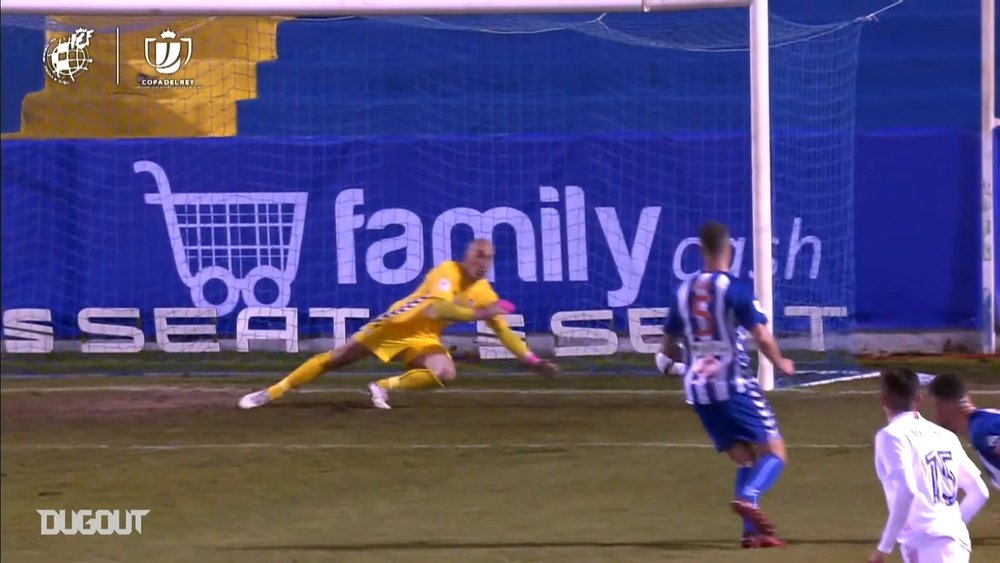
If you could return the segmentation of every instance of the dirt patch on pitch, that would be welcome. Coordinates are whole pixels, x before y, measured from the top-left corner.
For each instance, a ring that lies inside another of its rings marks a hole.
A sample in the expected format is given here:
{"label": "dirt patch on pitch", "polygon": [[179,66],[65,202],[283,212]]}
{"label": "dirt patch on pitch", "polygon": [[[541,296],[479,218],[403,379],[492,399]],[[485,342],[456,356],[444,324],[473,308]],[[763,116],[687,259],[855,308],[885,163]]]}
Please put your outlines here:
{"label": "dirt patch on pitch", "polygon": [[104,391],[85,390],[77,391],[5,393],[2,397],[2,412],[4,422],[11,422],[53,419],[100,418],[120,417],[135,418],[161,417],[172,413],[180,414],[222,409],[235,409],[237,400],[246,391],[231,389],[160,389],[140,392]]}

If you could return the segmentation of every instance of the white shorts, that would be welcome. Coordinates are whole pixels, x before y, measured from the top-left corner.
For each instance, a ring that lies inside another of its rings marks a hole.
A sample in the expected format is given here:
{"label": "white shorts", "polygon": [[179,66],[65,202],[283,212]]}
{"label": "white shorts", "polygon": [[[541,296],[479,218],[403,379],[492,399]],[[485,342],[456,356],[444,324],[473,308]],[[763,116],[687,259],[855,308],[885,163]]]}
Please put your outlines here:
{"label": "white shorts", "polygon": [[924,542],[917,546],[900,546],[904,563],[969,563],[971,552],[959,542],[951,538],[941,537]]}

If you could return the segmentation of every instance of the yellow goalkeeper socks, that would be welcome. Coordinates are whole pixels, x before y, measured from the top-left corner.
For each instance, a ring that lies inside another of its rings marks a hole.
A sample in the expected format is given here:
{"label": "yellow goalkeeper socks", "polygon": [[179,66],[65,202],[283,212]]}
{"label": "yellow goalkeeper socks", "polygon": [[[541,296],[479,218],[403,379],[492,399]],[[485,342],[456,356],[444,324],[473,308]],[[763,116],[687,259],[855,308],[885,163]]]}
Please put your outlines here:
{"label": "yellow goalkeeper socks", "polygon": [[423,368],[410,370],[401,375],[387,378],[378,381],[377,385],[382,388],[388,390],[393,390],[400,389],[409,390],[424,389],[432,387],[443,387],[443,385],[431,370]]}
{"label": "yellow goalkeeper socks", "polygon": [[314,356],[308,360],[278,383],[268,388],[268,393],[271,399],[277,399],[284,395],[288,390],[308,383],[316,378],[328,369],[332,361],[332,352],[326,352]]}

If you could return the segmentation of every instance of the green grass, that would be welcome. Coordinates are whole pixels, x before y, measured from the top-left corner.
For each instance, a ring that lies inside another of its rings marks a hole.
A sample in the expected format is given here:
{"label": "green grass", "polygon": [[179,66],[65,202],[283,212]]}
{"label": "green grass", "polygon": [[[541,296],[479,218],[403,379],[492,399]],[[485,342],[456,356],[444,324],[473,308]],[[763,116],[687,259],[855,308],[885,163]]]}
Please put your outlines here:
{"label": "green grass", "polygon": [[[232,352],[197,354],[181,354],[151,351],[135,354],[85,354],[64,352],[40,355],[0,353],[0,374],[5,376],[58,375],[140,375],[147,374],[183,376],[269,374],[285,373],[306,360],[312,354],[300,353],[256,352],[252,354]],[[612,356],[559,358],[559,362],[565,371],[578,374],[589,373],[613,374],[619,372],[655,374],[650,356],[637,354],[616,354]],[[468,374],[491,374],[522,371],[514,361],[482,361],[477,358],[455,354],[462,372]],[[908,358],[889,358],[894,363],[902,363],[931,371],[946,368],[956,360],[948,357],[919,356]],[[961,361],[965,373],[1000,373],[1000,356],[982,359]],[[393,372],[397,367],[369,359],[350,367],[348,373]],[[797,352],[792,354],[792,358],[804,365],[826,362],[837,363],[836,359],[824,358],[822,354]],[[859,362],[863,369],[884,365],[886,360],[861,358]]]}
{"label": "green grass", "polygon": [[[147,374],[190,375],[273,374],[287,372],[310,357],[312,353],[256,352],[252,354],[225,351],[217,353],[185,354],[151,351],[134,354],[86,354],[67,352],[41,355],[25,354],[0,354],[3,375],[138,375]],[[617,354],[613,356],[560,358],[559,362],[565,370],[578,373],[635,370],[656,374],[650,356],[635,354]],[[522,370],[515,361],[483,361],[478,358],[460,354],[452,350],[464,373],[493,374]],[[399,366],[387,365],[375,359],[369,358],[349,367],[346,371],[352,374],[395,371]]]}
{"label": "green grass", "polygon": [[[365,378],[331,374],[310,388],[328,392],[295,394],[267,408],[243,413],[232,407],[240,394],[270,381],[268,377],[95,377],[3,381],[1,441],[2,561],[188,561],[211,562],[408,561],[705,561],[862,562],[876,542],[885,518],[885,504],[872,465],[870,439],[883,420],[874,394],[840,392],[875,390],[874,380],[771,394],[790,449],[789,467],[764,504],[791,545],[787,550],[748,552],[738,549],[739,522],[727,509],[733,470],[729,461],[709,450],[696,418],[677,393],[552,394],[498,394],[488,390],[581,389],[677,391],[677,380],[617,377],[572,377],[553,381],[485,375],[456,382],[459,393],[415,393],[394,395],[394,411],[369,410],[361,393],[337,390],[362,387]],[[141,537],[40,537],[37,508],[149,508]],[[925,372],[960,372],[981,390],[1000,391],[997,362],[897,359]],[[1000,502],[994,500],[973,524],[974,561],[1000,560]],[[101,390],[106,385],[135,386],[131,391]],[[980,402],[996,404],[996,394],[983,395]],[[54,444],[77,449],[47,449]]]}

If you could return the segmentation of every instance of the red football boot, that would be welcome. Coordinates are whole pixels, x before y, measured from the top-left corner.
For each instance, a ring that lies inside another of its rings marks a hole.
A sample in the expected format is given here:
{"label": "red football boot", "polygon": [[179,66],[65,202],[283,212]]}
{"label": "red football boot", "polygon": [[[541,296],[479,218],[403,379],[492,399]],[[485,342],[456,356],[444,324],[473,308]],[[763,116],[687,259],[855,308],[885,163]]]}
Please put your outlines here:
{"label": "red football boot", "polygon": [[782,548],[786,547],[786,543],[774,536],[762,535],[756,535],[748,533],[744,533],[741,543],[741,547],[745,549],[755,549],[778,548]]}
{"label": "red football boot", "polygon": [[743,518],[750,521],[758,531],[758,535],[769,536],[773,536],[775,532],[775,526],[767,516],[756,506],[749,502],[740,500],[733,500],[731,506],[734,512]]}

